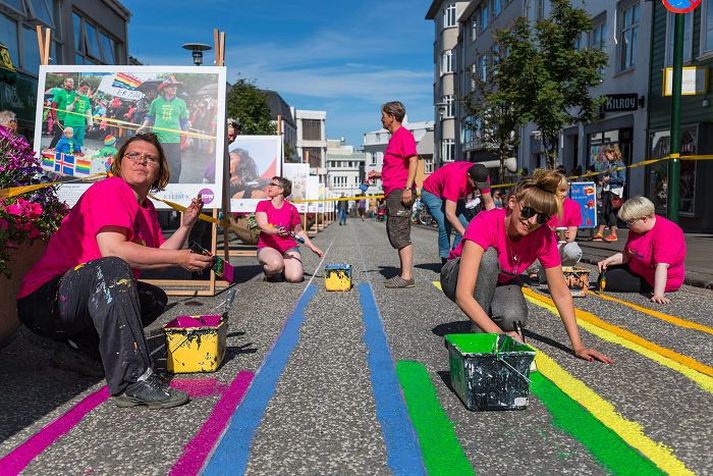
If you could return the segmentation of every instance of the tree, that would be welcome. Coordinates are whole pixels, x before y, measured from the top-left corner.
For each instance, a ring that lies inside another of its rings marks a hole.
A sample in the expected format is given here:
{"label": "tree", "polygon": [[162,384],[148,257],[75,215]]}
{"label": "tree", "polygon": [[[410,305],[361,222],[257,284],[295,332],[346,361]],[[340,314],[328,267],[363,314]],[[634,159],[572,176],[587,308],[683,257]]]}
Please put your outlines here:
{"label": "tree", "polygon": [[245,80],[241,79],[235,83],[227,96],[227,113],[229,117],[237,119],[240,125],[240,134],[261,135],[276,135],[276,127],[271,122],[270,110],[264,95],[255,85]]}
{"label": "tree", "polygon": [[[527,18],[518,18],[510,28],[500,31],[496,34],[497,54],[497,73],[493,92],[484,96],[485,112],[490,111],[501,102],[510,103],[514,116],[500,126],[521,125],[523,120],[529,120],[537,124],[548,160],[548,166],[553,169],[557,162],[557,148],[560,131],[565,125],[593,121],[604,98],[592,98],[590,88],[601,83],[601,71],[608,61],[608,55],[597,48],[579,49],[575,46],[579,39],[591,30],[592,24],[591,19],[585,10],[572,7],[570,0],[551,0],[551,16],[540,21],[532,28]],[[491,121],[498,118],[491,112]]]}

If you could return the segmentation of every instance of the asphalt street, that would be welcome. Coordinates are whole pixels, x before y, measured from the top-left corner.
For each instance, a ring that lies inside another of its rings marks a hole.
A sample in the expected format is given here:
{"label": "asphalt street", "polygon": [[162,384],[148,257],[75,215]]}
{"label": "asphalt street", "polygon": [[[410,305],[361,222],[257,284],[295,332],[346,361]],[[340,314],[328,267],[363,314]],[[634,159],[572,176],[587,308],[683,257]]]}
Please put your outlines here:
{"label": "asphalt street", "polygon": [[[414,228],[416,287],[402,290],[384,289],[383,280],[397,273],[398,257],[388,244],[383,223],[351,219],[346,226],[331,225],[313,239],[327,253],[323,261],[304,248],[305,283],[264,283],[253,258],[234,258],[232,262],[243,272],[229,319],[227,359],[216,373],[176,375],[173,385],[190,391],[191,403],[172,410],[119,409],[101,392],[105,382],[54,369],[49,364],[53,344],[23,331],[0,355],[0,474],[197,474],[468,474],[544,474],[578,474],[641,473],[636,467],[682,474],[713,474],[713,398],[713,341],[713,292],[684,285],[667,306],[655,306],[644,296],[607,293],[576,299],[584,342],[615,359],[613,366],[576,360],[559,319],[548,307],[546,286],[529,289],[528,342],[538,349],[538,375],[533,377],[529,407],[521,411],[476,412],[467,410],[452,389],[443,335],[470,331],[463,313],[435,287],[440,266],[434,229]],[[165,365],[165,349],[161,326],[178,315],[211,313],[224,299],[224,293],[212,298],[172,299],[172,307],[146,331],[159,366]],[[353,289],[342,294],[325,291],[322,265],[347,262],[353,266]],[[423,370],[425,387],[410,393],[412,381],[398,377],[405,362]],[[434,397],[429,407],[423,397],[432,389]],[[469,469],[452,469],[460,458]],[[659,311],[649,314],[625,303]]]}

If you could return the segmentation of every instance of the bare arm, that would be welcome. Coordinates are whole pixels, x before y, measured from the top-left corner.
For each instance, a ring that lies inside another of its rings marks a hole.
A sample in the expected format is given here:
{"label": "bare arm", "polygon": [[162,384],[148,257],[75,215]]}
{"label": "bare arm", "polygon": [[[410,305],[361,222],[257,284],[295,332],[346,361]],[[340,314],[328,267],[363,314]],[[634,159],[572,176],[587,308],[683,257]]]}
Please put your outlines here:
{"label": "bare arm", "polygon": [[202,200],[200,196],[193,199],[191,203],[182,215],[181,224],[177,230],[161,245],[161,249],[171,249],[175,250],[183,248],[192,228],[197,221],[202,210],[203,204]]}
{"label": "bare arm", "polygon": [[547,280],[548,288],[559,314],[571,343],[574,352],[576,356],[584,360],[592,361],[597,360],[607,363],[614,363],[611,359],[595,350],[587,348],[583,345],[576,321],[575,310],[571,293],[566,283],[560,266],[552,268],[546,268],[545,273]]}
{"label": "bare arm", "polygon": [[409,157],[408,178],[407,176],[406,186],[409,190],[404,190],[402,196],[402,203],[405,205],[410,205],[413,197],[413,190],[415,178],[417,172],[418,158],[415,154],[414,156]]}
{"label": "bare arm", "polygon": [[257,223],[263,233],[267,234],[283,236],[287,236],[287,231],[283,231],[269,224],[267,214],[266,212],[257,212],[255,215]]}
{"label": "bare arm", "polygon": [[486,192],[488,193],[481,193],[481,199],[483,203],[485,210],[490,210],[494,208],[495,208],[495,203],[492,197],[491,192]]}
{"label": "bare arm", "polygon": [[578,228],[577,226],[569,226],[566,231],[565,234],[567,243],[568,242],[573,242],[575,241],[577,236]]}
{"label": "bare arm", "polygon": [[665,290],[667,282],[667,272],[670,265],[667,263],[657,263],[655,271],[654,286],[653,296],[652,296],[650,301],[661,304],[668,304],[672,301],[665,297]]}
{"label": "bare arm", "polygon": [[301,224],[297,224],[294,228],[294,233],[299,236],[303,238],[307,247],[321,258],[324,254],[321,249],[314,245],[307,233],[303,229]]}
{"label": "bare arm", "polygon": [[458,218],[456,214],[456,210],[457,206],[456,202],[451,201],[446,199],[445,204],[445,213],[446,219],[450,222],[453,227],[461,236],[465,234],[465,229]]}
{"label": "bare arm", "polygon": [[598,263],[598,268],[600,273],[605,270],[610,266],[622,264],[629,261],[624,259],[624,255],[621,253],[617,253],[599,262]]}

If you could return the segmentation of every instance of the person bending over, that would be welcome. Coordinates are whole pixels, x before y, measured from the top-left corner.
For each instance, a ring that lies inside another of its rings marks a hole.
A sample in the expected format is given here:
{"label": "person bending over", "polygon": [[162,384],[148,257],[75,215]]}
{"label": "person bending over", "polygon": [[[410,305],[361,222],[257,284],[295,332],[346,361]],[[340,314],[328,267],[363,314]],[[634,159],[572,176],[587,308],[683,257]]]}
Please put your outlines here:
{"label": "person bending over", "polygon": [[553,233],[545,224],[561,209],[556,193],[561,176],[553,171],[537,171],[534,176],[522,179],[514,188],[506,202],[507,210],[498,208],[482,212],[473,219],[468,226],[461,242],[451,253],[448,261],[441,270],[441,283],[444,294],[461,308],[480,332],[507,334],[520,341],[517,325],[525,325],[528,309],[522,290],[521,274],[538,258],[544,267],[549,289],[577,357],[590,361],[597,360],[608,363],[613,362],[610,358],[582,344],[576,321],[572,297],[561,270],[559,253]]}
{"label": "person bending over", "polygon": [[476,189],[480,190],[482,202],[486,210],[496,208],[491,193],[487,169],[481,164],[473,164],[469,162],[454,162],[440,167],[424,181],[421,199],[428,209],[429,213],[436,221],[438,225],[438,248],[442,263],[446,262],[451,249],[450,236],[453,228],[456,232],[452,245],[453,249],[459,244],[468,222],[464,214],[464,199]]}
{"label": "person bending over", "polygon": [[682,230],[676,223],[656,214],[654,205],[649,199],[639,196],[627,200],[618,212],[618,217],[627,223],[630,231],[623,251],[599,262],[600,282],[604,273],[606,281],[605,290],[617,292],[641,292],[652,293],[650,301],[661,304],[667,304],[671,302],[664,293],[677,291],[684,282],[686,247],[685,238]]}
{"label": "person bending over", "polygon": [[112,176],[89,187],[62,222],[59,229],[51,238],[44,254],[23,280],[17,302],[18,313],[21,320],[32,332],[64,342],[53,357],[53,364],[62,368],[96,376],[105,375],[109,389],[119,407],[145,405],[151,408],[169,408],[188,402],[187,394],[168,387],[167,383],[152,370],[152,363],[143,328],[162,314],[168,298],[160,288],[137,280],[140,270],[179,266],[189,271],[203,270],[211,266],[213,258],[181,249],[203,206],[200,198],[194,199],[183,215],[180,226],[170,238],[164,240],[153,204],[147,197],[150,190],[163,190],[169,181],[169,168],[160,143],[154,134],[139,134],[127,140],[118,152],[111,166]]}
{"label": "person bending over", "polygon": [[258,250],[257,257],[265,273],[265,281],[276,281],[283,277],[287,282],[301,282],[303,278],[303,265],[300,252],[294,236],[299,236],[304,240],[304,244],[319,257],[323,257],[323,252],[313,244],[302,227],[299,213],[294,205],[284,199],[291,194],[292,181],[278,176],[273,178],[268,185],[267,192],[269,200],[264,200],[258,203],[255,214],[257,223],[261,230],[257,246]]}

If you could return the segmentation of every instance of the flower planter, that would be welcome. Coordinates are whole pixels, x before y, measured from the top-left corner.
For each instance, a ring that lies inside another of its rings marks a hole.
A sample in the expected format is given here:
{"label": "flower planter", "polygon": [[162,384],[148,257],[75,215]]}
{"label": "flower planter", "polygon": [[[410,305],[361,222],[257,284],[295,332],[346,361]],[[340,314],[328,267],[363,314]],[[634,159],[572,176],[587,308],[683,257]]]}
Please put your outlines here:
{"label": "flower planter", "polygon": [[16,297],[19,291],[20,285],[23,278],[30,269],[39,259],[44,252],[47,246],[46,241],[38,240],[31,244],[24,244],[11,252],[12,258],[8,264],[12,274],[10,280],[3,275],[0,276],[0,348],[4,346],[15,333],[21,325],[17,315]]}

